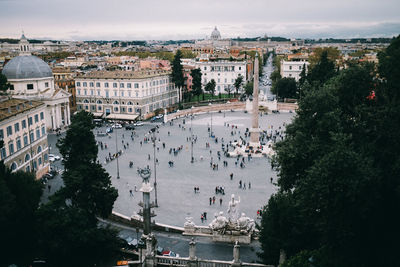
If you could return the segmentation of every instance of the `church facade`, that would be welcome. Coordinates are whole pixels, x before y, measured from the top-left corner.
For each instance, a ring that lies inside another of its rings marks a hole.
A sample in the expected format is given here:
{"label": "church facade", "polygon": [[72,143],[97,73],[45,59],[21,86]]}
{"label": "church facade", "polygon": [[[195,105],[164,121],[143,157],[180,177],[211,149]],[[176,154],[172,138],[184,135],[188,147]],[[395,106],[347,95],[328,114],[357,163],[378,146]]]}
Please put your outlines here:
{"label": "church facade", "polygon": [[12,98],[39,101],[44,103],[46,107],[46,129],[55,131],[64,128],[70,124],[70,113],[69,98],[71,94],[55,85],[52,71],[48,64],[36,56],[30,55],[31,47],[28,41],[23,34],[19,43],[20,55],[10,60],[5,66],[2,72],[6,77],[11,86],[8,93]]}

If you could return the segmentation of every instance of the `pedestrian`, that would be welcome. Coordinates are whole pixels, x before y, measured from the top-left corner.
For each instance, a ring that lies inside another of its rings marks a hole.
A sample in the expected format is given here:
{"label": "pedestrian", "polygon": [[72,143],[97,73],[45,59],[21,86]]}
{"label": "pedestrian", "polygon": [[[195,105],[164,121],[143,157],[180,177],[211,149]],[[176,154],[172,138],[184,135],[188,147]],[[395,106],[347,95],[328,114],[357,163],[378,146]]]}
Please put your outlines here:
{"label": "pedestrian", "polygon": [[133,193],[131,188],[129,191],[130,192],[130,196],[133,197]]}
{"label": "pedestrian", "polygon": [[212,199],[213,204],[215,204],[215,199],[216,199],[214,195]]}
{"label": "pedestrian", "polygon": [[223,201],[221,197],[219,201],[220,203],[221,206]]}
{"label": "pedestrian", "polygon": [[273,182],[273,178],[271,176],[270,180],[271,184]]}
{"label": "pedestrian", "polygon": [[202,213],[201,217],[201,221],[203,224],[204,220],[204,217]]}
{"label": "pedestrian", "polygon": [[210,196],[209,201],[209,205],[213,204],[212,203],[212,198]]}
{"label": "pedestrian", "polygon": [[251,189],[251,183],[249,181],[248,189]]}
{"label": "pedestrian", "polygon": [[49,183],[48,187],[48,191],[49,193],[51,189],[51,185]]}
{"label": "pedestrian", "polygon": [[230,179],[233,180],[233,173],[230,174]]}
{"label": "pedestrian", "polygon": [[204,212],[203,217],[204,215],[204,220],[207,220],[207,212]]}

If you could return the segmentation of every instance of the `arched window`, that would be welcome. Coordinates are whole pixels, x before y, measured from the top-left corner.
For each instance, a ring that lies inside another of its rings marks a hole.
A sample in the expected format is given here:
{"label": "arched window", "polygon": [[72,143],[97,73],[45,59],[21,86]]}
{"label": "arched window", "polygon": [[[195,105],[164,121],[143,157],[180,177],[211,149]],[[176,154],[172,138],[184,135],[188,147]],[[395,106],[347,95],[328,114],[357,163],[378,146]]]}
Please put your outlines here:
{"label": "arched window", "polygon": [[25,162],[28,162],[30,159],[30,154],[26,154],[25,157]]}
{"label": "arched window", "polygon": [[102,101],[101,100],[97,100],[97,104],[102,104]]}
{"label": "arched window", "polygon": [[88,103],[90,102],[86,99],[82,102],[87,103]]}
{"label": "arched window", "polygon": [[126,104],[131,105],[132,105],[134,104],[130,101]]}
{"label": "arched window", "polygon": [[38,161],[39,167],[42,163],[42,158],[40,157],[39,156]]}
{"label": "arched window", "polygon": [[17,169],[17,165],[16,162],[13,162],[11,166],[10,165],[11,171],[13,171]]}
{"label": "arched window", "polygon": [[37,150],[37,154],[38,154],[42,151],[42,147],[40,145]]}
{"label": "arched window", "polygon": [[120,103],[118,101],[114,101],[113,103],[114,105],[118,105]]}

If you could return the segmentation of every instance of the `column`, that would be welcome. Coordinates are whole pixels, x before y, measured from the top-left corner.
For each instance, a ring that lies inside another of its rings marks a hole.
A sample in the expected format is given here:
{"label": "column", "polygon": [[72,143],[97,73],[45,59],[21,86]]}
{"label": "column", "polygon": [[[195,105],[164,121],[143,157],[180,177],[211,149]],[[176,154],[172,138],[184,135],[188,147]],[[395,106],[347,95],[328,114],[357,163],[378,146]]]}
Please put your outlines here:
{"label": "column", "polygon": [[66,106],[67,110],[67,124],[70,125],[70,110],[69,103],[67,103],[67,108]]}
{"label": "column", "polygon": [[64,103],[64,126],[67,126],[68,125],[67,116],[67,104]]}
{"label": "column", "polygon": [[51,127],[53,131],[56,127],[55,124],[55,109],[53,105],[51,109],[52,110],[51,115],[51,120],[52,124]]}
{"label": "column", "polygon": [[60,107],[57,105],[55,106],[56,116],[56,128],[59,128],[61,126],[60,123],[60,109],[59,111]]}
{"label": "column", "polygon": [[240,257],[240,244],[239,246],[238,241],[236,241],[234,246],[233,253],[233,258],[234,256],[233,262],[231,266],[236,267],[241,266]]}

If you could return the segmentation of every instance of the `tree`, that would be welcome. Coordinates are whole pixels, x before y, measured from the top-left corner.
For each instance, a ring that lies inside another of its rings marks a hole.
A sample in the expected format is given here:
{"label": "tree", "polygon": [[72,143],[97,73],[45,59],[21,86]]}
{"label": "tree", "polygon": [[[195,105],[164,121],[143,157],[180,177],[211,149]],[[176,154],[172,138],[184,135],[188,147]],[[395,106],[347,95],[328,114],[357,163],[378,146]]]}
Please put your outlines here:
{"label": "tree", "polygon": [[34,250],[36,246],[37,233],[35,230],[36,218],[36,214],[43,188],[41,182],[35,179],[34,174],[20,171],[11,173],[13,172],[4,165],[3,161],[0,161],[0,230],[2,253],[1,251],[0,265],[5,266],[12,264],[28,265],[31,261],[34,255]]}
{"label": "tree", "polygon": [[310,69],[312,69],[319,61],[320,63],[323,54],[326,54],[329,61],[334,62],[338,59],[340,58],[340,51],[336,48],[338,47],[326,47],[322,48],[316,48],[310,56],[308,60],[310,64]]}
{"label": "tree", "polygon": [[243,82],[243,76],[239,74],[237,78],[235,80],[234,84],[235,90],[236,88],[235,94],[238,95],[240,87],[242,86]]}
{"label": "tree", "polygon": [[[182,53],[179,49],[176,53],[172,62],[172,72],[171,74],[172,82],[174,82],[175,86],[179,88],[180,89],[184,87],[184,82],[185,80],[183,74],[183,69],[181,61],[182,55]],[[179,93],[179,102],[181,102],[180,95]]]}
{"label": "tree", "polygon": [[294,78],[283,78],[279,80],[278,80],[274,87],[271,90],[273,94],[275,94],[281,98],[296,98],[297,91],[297,87],[296,82]]}
{"label": "tree", "polygon": [[110,176],[97,161],[97,147],[93,133],[93,116],[85,111],[82,111],[73,116],[70,127],[65,136],[57,144],[63,157],[63,162],[65,169],[63,175],[64,186],[51,197],[50,202],[40,207],[37,227],[41,233],[38,243],[38,250],[42,256],[48,258],[50,263],[62,266],[91,266],[110,260],[120,248],[120,243],[115,232],[110,229],[98,226],[97,217],[107,217],[111,214],[113,205],[118,195],[117,190],[112,187]]}
{"label": "tree", "polygon": [[198,101],[199,101],[199,97],[202,93],[203,92],[202,87],[201,78],[202,80],[202,74],[200,69],[198,68],[196,69],[191,70],[191,75],[193,84],[192,86],[193,94],[198,97]]}
{"label": "tree", "polygon": [[216,95],[215,94],[216,83],[214,79],[212,79],[206,84],[205,89],[205,91],[209,92],[211,95],[212,96]]}
{"label": "tree", "polygon": [[0,94],[5,94],[6,92],[10,87],[10,85],[7,80],[7,77],[1,73],[0,74]]}
{"label": "tree", "polygon": [[251,82],[249,82],[246,84],[244,90],[245,88],[245,93],[248,97],[249,96],[253,94],[253,90],[254,84],[251,80]]}
{"label": "tree", "polygon": [[231,93],[233,90],[232,86],[230,85],[228,85],[225,89],[225,90],[228,94],[229,99],[231,94]]}
{"label": "tree", "polygon": [[328,56],[328,51],[324,50],[321,55],[320,59],[312,68],[310,67],[307,77],[308,82],[311,84],[321,85],[327,81],[336,74],[334,62],[329,59]]}
{"label": "tree", "polygon": [[[263,251],[260,256],[265,263],[274,264],[278,262],[280,249],[284,249],[289,259],[287,266],[302,266],[306,259],[313,259],[313,266],[392,266],[397,264],[397,241],[400,237],[399,223],[400,219],[394,211],[400,209],[400,174],[399,161],[400,139],[397,134],[400,129],[400,100],[388,89],[389,81],[379,82],[371,66],[352,66],[327,79],[325,74],[318,85],[310,86],[304,93],[299,103],[297,114],[292,124],[286,128],[286,139],[276,144],[274,164],[279,172],[278,186],[279,190],[268,202],[264,208],[260,239]],[[390,60],[380,62],[379,69],[386,69],[398,58],[389,56]],[[400,43],[395,40],[384,53],[399,51]],[[379,77],[397,77],[395,69],[386,74],[381,73]],[[376,97],[371,97],[371,90],[376,90]]]}

